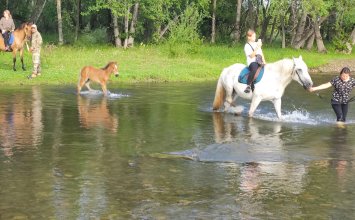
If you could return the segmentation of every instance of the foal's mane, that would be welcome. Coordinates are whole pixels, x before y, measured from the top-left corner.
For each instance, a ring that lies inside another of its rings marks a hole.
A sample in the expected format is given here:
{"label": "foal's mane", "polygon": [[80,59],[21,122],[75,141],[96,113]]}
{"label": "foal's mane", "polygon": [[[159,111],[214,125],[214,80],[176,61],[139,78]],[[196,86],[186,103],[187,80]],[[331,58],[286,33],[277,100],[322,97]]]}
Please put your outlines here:
{"label": "foal's mane", "polygon": [[104,67],[100,69],[105,70],[109,67],[114,64],[116,64],[116,62],[110,62]]}

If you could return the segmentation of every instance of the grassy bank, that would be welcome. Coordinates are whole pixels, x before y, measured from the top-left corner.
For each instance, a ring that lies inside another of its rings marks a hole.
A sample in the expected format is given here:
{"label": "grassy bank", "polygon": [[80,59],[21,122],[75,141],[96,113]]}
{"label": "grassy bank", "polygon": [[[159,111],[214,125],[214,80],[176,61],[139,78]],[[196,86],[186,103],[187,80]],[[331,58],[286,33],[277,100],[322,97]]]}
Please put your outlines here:
{"label": "grassy bank", "polygon": [[[86,47],[86,48],[70,46],[59,47],[52,45],[44,45],[42,52],[42,67],[43,73],[40,77],[30,80],[25,77],[31,73],[32,65],[31,56],[26,50],[24,60],[28,71],[22,71],[19,57],[17,60],[17,73],[12,70],[12,53],[2,53],[0,56],[0,80],[3,85],[18,85],[23,84],[27,85],[44,84],[76,84],[78,79],[78,74],[81,68],[86,65],[91,65],[97,67],[104,67],[108,61],[118,61],[120,65],[120,77],[111,79],[112,82],[129,82],[156,81],[162,82],[169,81],[193,81],[216,80],[223,68],[235,63],[245,63],[245,57],[242,46],[236,46],[232,47],[224,46],[211,46],[207,45],[199,46],[186,46],[170,47],[169,45],[161,46],[148,46],[142,45],[128,50],[118,49],[108,46]],[[301,50],[283,49],[272,47],[264,47],[264,52],[268,62],[273,62],[283,58],[302,55],[309,68],[313,68],[327,63],[331,60],[338,59],[355,59],[355,54],[347,55],[331,52],[324,54],[320,54],[314,51],[310,52]]]}

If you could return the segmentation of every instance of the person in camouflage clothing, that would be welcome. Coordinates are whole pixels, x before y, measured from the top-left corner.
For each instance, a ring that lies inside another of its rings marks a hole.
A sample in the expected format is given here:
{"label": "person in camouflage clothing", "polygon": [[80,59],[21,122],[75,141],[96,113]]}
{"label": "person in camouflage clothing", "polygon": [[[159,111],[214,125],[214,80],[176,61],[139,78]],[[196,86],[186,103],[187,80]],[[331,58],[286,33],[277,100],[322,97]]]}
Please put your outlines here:
{"label": "person in camouflage clothing", "polygon": [[40,54],[42,43],[42,38],[40,33],[37,29],[37,27],[34,23],[31,27],[32,35],[30,52],[32,53],[33,66],[33,70],[32,75],[29,76],[29,78],[33,78],[39,76],[41,73],[40,58]]}

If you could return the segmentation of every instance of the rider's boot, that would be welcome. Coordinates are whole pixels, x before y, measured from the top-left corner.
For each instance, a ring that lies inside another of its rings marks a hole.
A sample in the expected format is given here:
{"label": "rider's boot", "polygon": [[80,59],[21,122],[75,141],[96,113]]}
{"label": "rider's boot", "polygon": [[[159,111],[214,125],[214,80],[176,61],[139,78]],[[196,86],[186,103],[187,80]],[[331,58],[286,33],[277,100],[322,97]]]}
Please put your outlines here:
{"label": "rider's boot", "polygon": [[247,85],[246,90],[245,88],[244,93],[250,93],[251,89],[251,86],[249,85]]}

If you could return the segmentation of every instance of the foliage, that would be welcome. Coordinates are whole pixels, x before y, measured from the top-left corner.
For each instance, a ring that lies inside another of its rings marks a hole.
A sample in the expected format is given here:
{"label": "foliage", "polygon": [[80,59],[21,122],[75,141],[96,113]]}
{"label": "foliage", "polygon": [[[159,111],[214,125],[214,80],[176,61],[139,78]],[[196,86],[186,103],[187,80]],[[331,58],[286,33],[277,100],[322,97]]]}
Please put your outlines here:
{"label": "foliage", "polygon": [[[77,81],[78,73],[81,68],[86,65],[91,65],[97,67],[102,67],[106,65],[108,61],[118,61],[120,72],[120,78],[111,78],[111,83],[120,83],[124,82],[128,83],[144,81],[155,81],[159,82],[170,81],[197,81],[216,80],[224,67],[237,63],[245,63],[245,56],[243,50],[243,45],[231,47],[221,45],[217,46],[212,46],[204,44],[200,45],[194,53],[186,52],[186,48],[176,48],[173,50],[184,50],[184,55],[176,57],[171,56],[167,44],[161,45],[147,45],[137,46],[129,50],[118,49],[108,45],[92,44],[87,44],[82,47],[75,47],[66,45],[59,47],[52,45],[44,44],[42,50],[41,59],[43,74],[39,77],[30,81],[25,77],[30,74],[32,65],[31,54],[25,52],[24,62],[27,67],[27,71],[18,70],[15,75],[12,69],[12,57],[11,53],[4,53],[0,58],[2,65],[2,71],[0,75],[0,81],[4,84],[20,85],[21,84],[29,85],[44,84],[68,84],[74,88]],[[288,58],[302,56],[306,62],[309,68],[316,67],[335,59],[355,59],[355,53],[348,55],[335,53],[333,50],[329,49],[327,54],[321,56],[316,52],[301,51],[287,48],[283,49],[268,46],[262,49],[269,62],[273,62],[288,57]],[[17,62],[18,68],[21,63]]]}
{"label": "foliage", "polygon": [[106,43],[107,41],[107,32],[106,28],[98,28],[90,32],[89,30],[85,31],[80,35],[78,39],[75,43],[75,46],[78,46],[85,47],[89,45],[101,45]]}
{"label": "foliage", "polygon": [[350,40],[348,35],[343,32],[345,31],[340,31],[334,38],[332,42],[334,46],[336,51],[348,53],[351,52],[349,47],[351,44]]}
{"label": "foliage", "polygon": [[[198,46],[185,46],[175,47],[174,44],[200,44],[204,39],[208,39],[211,33],[212,0],[66,0],[62,0],[62,9],[64,42],[73,44],[75,37],[74,31],[78,21],[78,12],[81,12],[79,20],[79,33],[83,34],[84,41],[112,43],[113,27],[111,14],[117,15],[120,37],[125,38],[124,22],[126,16],[131,21],[134,3],[139,2],[138,18],[135,29],[135,45],[142,43],[149,44],[170,43],[172,49],[179,48],[183,51],[197,52]],[[281,21],[284,21],[286,32],[286,42],[292,42],[292,33],[303,11],[308,12],[307,27],[311,27],[313,22],[318,19],[329,16],[327,20],[322,23],[321,30],[322,38],[328,43],[340,37],[335,34],[342,31],[349,35],[355,24],[355,0],[273,0],[269,1],[255,0],[243,0],[241,11],[240,33],[245,33],[246,29],[252,27],[260,34],[263,29],[263,35],[272,40],[276,35],[281,36]],[[46,2],[45,6],[37,23],[42,33],[50,35],[57,34],[57,21],[56,0],[20,0],[16,1],[0,0],[0,10],[10,9],[17,26],[37,13],[36,2]],[[236,0],[217,0],[216,21],[216,43],[232,44],[231,33],[235,31],[236,17]],[[86,28],[91,31],[98,29],[100,39],[95,40],[87,33]],[[103,28],[110,37],[104,38],[102,32]],[[290,13],[293,5],[295,14]],[[270,3],[270,7],[266,8],[266,2]],[[179,50],[171,53],[180,54]],[[275,31],[270,31],[272,26]],[[81,2],[80,7],[77,2]],[[275,21],[275,26],[271,23]]]}
{"label": "foliage", "polygon": [[203,15],[199,13],[199,12],[196,6],[192,5],[191,7],[187,7],[184,12],[180,17],[179,21],[175,23],[171,26],[170,33],[168,40],[168,42],[174,45],[174,44],[187,43],[196,44],[200,44],[202,41],[198,29],[199,24],[203,18]]}
{"label": "foliage", "polygon": [[131,0],[125,0],[121,1],[113,0],[96,0],[95,4],[88,7],[88,11],[85,13],[87,15],[93,12],[98,12],[103,9],[108,9],[115,15],[119,17],[124,15],[128,7],[132,6],[133,5],[133,1]]}
{"label": "foliage", "polygon": [[351,32],[355,25],[355,9],[354,4],[355,6],[355,0],[349,0],[349,5],[346,6],[348,6],[344,11],[343,19],[343,23],[341,25],[340,23],[340,28],[343,27],[350,32]]}
{"label": "foliage", "polygon": [[324,16],[329,14],[329,9],[330,9],[332,5],[332,1],[330,0],[309,0],[307,1],[302,1],[302,5],[305,10],[306,11],[310,14],[311,14],[313,18],[317,18],[319,16]]}
{"label": "foliage", "polygon": [[172,24],[167,42],[169,46],[170,56],[178,56],[182,55],[186,53],[197,53],[198,47],[202,44],[203,40],[200,35],[198,27],[204,16],[203,12],[200,12],[198,7],[196,5],[192,5],[187,7],[176,23]]}

